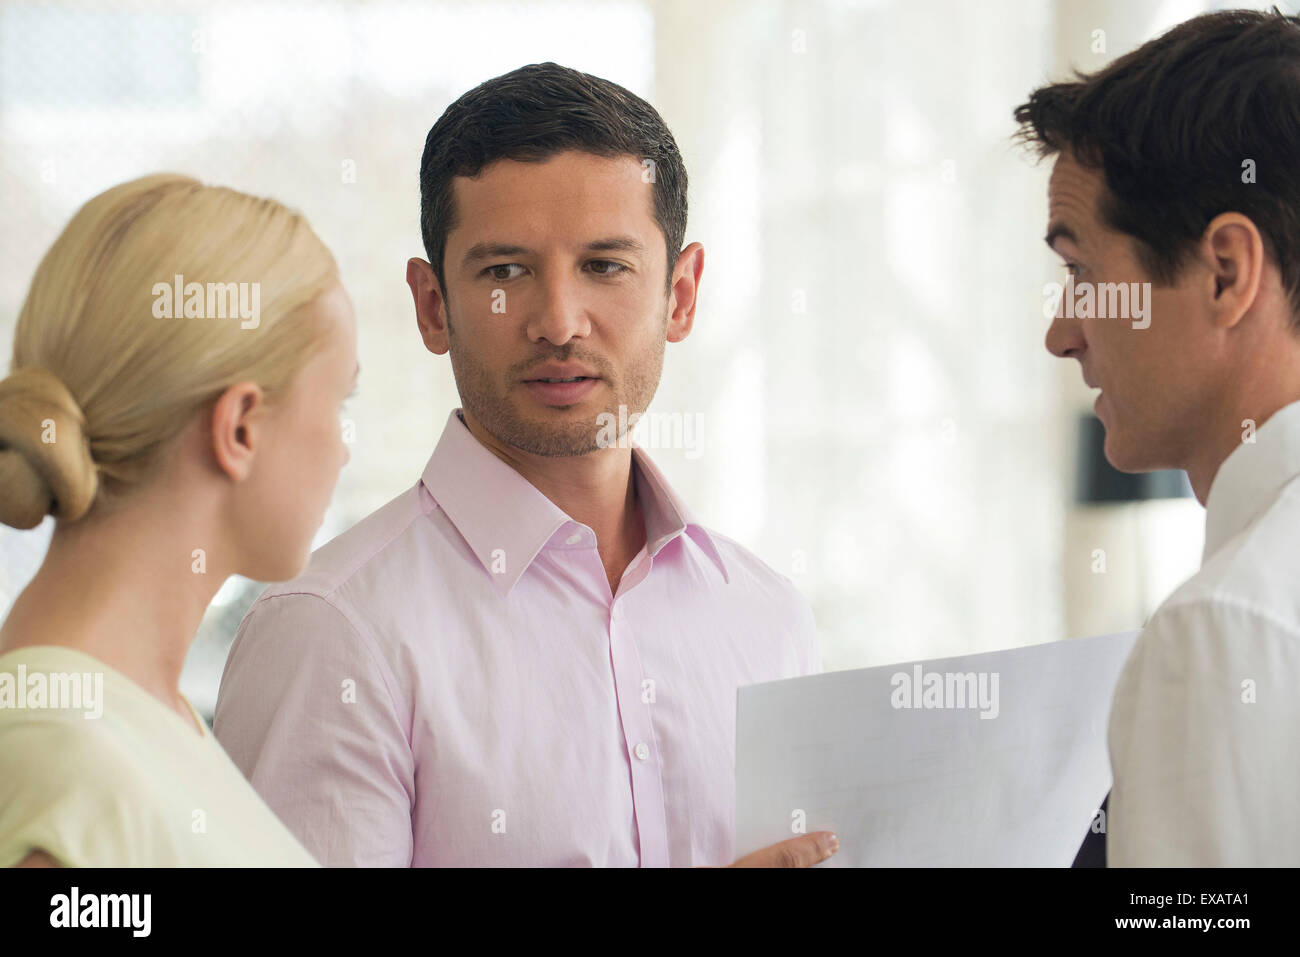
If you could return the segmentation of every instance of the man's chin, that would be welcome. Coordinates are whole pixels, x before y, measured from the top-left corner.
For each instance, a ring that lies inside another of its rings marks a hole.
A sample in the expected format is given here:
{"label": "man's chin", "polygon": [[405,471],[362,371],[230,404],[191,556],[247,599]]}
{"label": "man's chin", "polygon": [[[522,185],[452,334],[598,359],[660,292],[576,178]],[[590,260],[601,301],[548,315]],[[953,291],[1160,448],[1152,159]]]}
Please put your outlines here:
{"label": "man's chin", "polygon": [[1162,466],[1152,463],[1149,458],[1137,444],[1132,442],[1121,432],[1106,426],[1105,433],[1104,452],[1107,462],[1118,471],[1131,474],[1150,472],[1159,470]]}
{"label": "man's chin", "polygon": [[527,402],[515,404],[510,421],[504,423],[498,438],[523,451],[546,457],[568,457],[586,454],[597,450],[598,425],[595,411],[584,409],[580,405],[564,407],[534,406]]}

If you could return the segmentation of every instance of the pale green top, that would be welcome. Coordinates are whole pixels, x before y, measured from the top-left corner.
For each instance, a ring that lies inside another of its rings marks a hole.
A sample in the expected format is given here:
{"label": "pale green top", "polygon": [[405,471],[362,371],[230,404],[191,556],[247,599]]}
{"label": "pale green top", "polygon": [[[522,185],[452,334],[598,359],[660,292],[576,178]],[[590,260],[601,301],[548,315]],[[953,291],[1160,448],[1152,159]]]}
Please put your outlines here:
{"label": "pale green top", "polygon": [[[188,722],[134,682],[88,654],[61,646],[30,646],[0,655],[0,867],[12,866],[40,848],[64,866],[319,866],[250,786],[187,700],[195,722]],[[102,689],[98,706],[83,698],[75,708],[56,709],[53,705],[68,703],[72,688],[93,695],[97,679]]]}

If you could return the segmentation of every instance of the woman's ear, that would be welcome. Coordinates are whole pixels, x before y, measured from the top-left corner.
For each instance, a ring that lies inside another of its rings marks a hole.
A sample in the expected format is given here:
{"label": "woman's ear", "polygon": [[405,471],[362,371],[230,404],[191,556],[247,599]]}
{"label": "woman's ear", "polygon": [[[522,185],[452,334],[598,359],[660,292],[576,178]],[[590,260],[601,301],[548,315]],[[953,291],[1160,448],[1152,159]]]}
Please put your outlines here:
{"label": "woman's ear", "polygon": [[218,468],[234,481],[243,481],[251,471],[254,454],[260,449],[263,438],[264,415],[266,408],[264,393],[260,386],[251,382],[241,382],[229,387],[214,402],[210,416],[212,451]]}

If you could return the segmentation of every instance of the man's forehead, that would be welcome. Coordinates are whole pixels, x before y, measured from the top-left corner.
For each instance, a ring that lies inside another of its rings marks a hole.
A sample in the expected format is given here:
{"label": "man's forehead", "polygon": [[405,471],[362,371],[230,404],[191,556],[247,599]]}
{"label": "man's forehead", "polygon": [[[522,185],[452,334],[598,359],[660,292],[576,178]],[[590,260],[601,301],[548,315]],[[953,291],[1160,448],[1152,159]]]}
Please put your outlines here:
{"label": "man's forehead", "polygon": [[1080,164],[1068,152],[1057,156],[1048,184],[1048,204],[1049,238],[1057,227],[1065,227],[1077,238],[1083,231],[1091,231],[1095,222],[1095,213],[1101,185],[1101,178],[1099,172]]}
{"label": "man's forehead", "polygon": [[460,241],[471,244],[479,240],[470,233],[497,233],[503,228],[538,234],[561,232],[578,234],[593,233],[588,239],[615,233],[648,233],[658,228],[654,216],[653,181],[646,182],[641,167],[632,156],[604,157],[566,151],[539,163],[499,159],[474,177],[456,177],[451,181]]}
{"label": "man's forehead", "polygon": [[573,151],[566,151],[540,161],[496,160],[473,177],[457,176],[452,179],[453,193],[458,201],[472,203],[476,208],[486,210],[504,206],[529,204],[556,205],[579,202],[588,205],[605,204],[615,206],[636,203],[653,196],[653,185],[633,156],[604,157]]}

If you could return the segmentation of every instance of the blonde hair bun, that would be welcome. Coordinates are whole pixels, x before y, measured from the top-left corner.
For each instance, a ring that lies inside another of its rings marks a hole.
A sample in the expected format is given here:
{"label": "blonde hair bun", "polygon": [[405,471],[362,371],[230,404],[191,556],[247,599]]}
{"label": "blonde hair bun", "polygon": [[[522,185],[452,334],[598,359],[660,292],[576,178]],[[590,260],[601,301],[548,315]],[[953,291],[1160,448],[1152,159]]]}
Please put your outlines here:
{"label": "blonde hair bun", "polygon": [[0,522],[22,530],[38,526],[47,514],[74,521],[88,511],[97,490],[97,474],[84,429],[84,417],[75,399],[61,381],[49,371],[35,366],[19,369],[0,382],[0,486],[7,490],[0,498]]}

